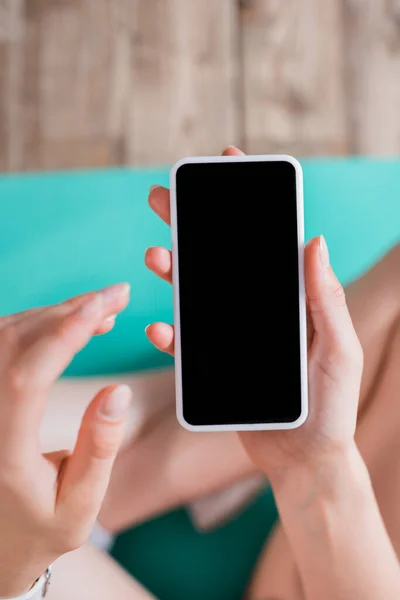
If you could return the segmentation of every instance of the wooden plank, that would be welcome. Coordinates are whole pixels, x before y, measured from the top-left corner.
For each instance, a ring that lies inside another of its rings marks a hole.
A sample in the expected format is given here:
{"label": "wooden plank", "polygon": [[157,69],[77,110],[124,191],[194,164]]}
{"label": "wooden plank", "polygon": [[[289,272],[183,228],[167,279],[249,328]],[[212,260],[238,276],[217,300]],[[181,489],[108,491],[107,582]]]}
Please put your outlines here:
{"label": "wooden plank", "polygon": [[22,14],[23,0],[0,0],[0,7],[0,171],[16,170],[21,167],[22,155],[22,122],[20,95],[22,84],[22,50],[21,46],[24,34]]}
{"label": "wooden plank", "polygon": [[109,132],[108,123],[113,40],[112,35],[110,4],[107,0],[65,0],[55,3],[51,0],[25,0],[27,4],[26,79],[27,83],[24,96],[27,113],[34,117],[28,126],[25,150],[25,168],[38,168],[45,169],[105,165],[117,162],[114,150],[118,143]]}
{"label": "wooden plank", "polygon": [[[42,158],[42,150],[44,143],[41,134],[41,93],[41,78],[40,49],[43,13],[46,9],[46,0],[24,0],[24,39],[21,43],[23,55],[22,76],[23,83],[20,95],[16,94],[22,108],[21,120],[18,126],[22,128],[21,161],[20,169],[38,170],[45,169],[46,165]],[[15,136],[15,128],[11,133]]]}
{"label": "wooden plank", "polygon": [[219,152],[224,145],[237,142],[239,128],[236,109],[237,75],[237,0],[193,0],[184,4],[177,0],[80,0],[1,0],[0,8],[8,8],[0,12],[0,31],[11,31],[8,21],[4,27],[5,13],[9,22],[12,8],[15,28],[24,33],[12,44],[8,38],[0,45],[0,62],[3,72],[1,83],[6,92],[0,103],[0,129],[7,127],[8,135],[0,143],[0,165],[4,170],[45,169],[106,165],[124,162],[147,164],[169,162],[184,154]]}
{"label": "wooden plank", "polygon": [[6,19],[5,7],[0,4],[0,172],[8,170],[8,107],[6,97],[6,93],[8,81],[8,75],[7,71],[8,61],[8,49],[7,40],[4,35]]}
{"label": "wooden plank", "polygon": [[132,25],[131,38],[132,59],[130,79],[130,96],[127,108],[126,158],[129,163],[142,164],[153,163],[169,163],[184,155],[219,153],[225,145],[237,142],[239,135],[239,126],[237,110],[237,76],[238,72],[237,23],[237,0],[192,0],[184,2],[180,0],[154,0],[147,2],[140,0],[131,0],[132,9],[129,21]]}
{"label": "wooden plank", "polygon": [[338,0],[287,0],[243,0],[242,24],[244,111],[246,151],[255,153],[284,152],[302,156],[320,154],[344,154],[348,149],[344,80],[343,28],[341,4]]}
{"label": "wooden plank", "polygon": [[356,153],[379,155],[398,155],[400,151],[400,2],[396,0],[346,0],[346,52],[348,59],[348,79],[350,124],[352,133],[352,150]]}
{"label": "wooden plank", "polygon": [[[1,170],[44,169],[107,165],[121,162],[121,128],[115,127],[115,114],[121,113],[121,95],[115,95],[115,72],[119,72],[119,81],[123,80],[118,53],[117,30],[113,21],[117,6],[124,6],[129,0],[56,0],[0,0],[0,80],[2,92],[0,102],[0,166]],[[130,70],[127,62],[124,69]]]}

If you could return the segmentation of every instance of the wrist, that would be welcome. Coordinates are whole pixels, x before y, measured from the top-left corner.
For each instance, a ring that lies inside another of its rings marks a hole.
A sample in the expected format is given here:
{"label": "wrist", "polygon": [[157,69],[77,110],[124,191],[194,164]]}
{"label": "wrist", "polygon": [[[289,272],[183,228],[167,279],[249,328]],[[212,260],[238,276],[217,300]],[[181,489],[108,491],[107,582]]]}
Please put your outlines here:
{"label": "wrist", "polygon": [[317,501],[334,499],[336,495],[347,487],[350,482],[354,492],[362,495],[372,487],[367,469],[355,443],[355,441],[345,446],[341,447],[319,456],[312,460],[296,464],[288,468],[276,470],[270,477],[270,482],[278,502],[283,501],[300,508],[305,508],[312,505]]}
{"label": "wrist", "polygon": [[13,598],[26,594],[32,587],[37,580],[43,575],[45,568],[34,566],[31,568],[23,565],[17,570],[4,569],[0,563],[0,599]]}

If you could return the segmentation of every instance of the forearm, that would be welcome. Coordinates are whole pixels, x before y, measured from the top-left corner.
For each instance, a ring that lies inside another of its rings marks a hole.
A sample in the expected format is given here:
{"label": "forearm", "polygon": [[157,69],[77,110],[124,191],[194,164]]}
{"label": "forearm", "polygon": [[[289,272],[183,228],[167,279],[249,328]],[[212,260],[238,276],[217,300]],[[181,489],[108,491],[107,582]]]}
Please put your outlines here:
{"label": "forearm", "polygon": [[366,467],[355,445],[349,451],[323,461],[318,467],[301,467],[287,474],[274,477],[272,483],[283,525],[293,550],[307,600],[353,600],[358,597],[367,600],[389,600],[400,597],[400,566],[381,517]]}
{"label": "forearm", "polygon": [[[175,414],[173,413],[165,418],[146,436],[138,440],[129,453],[125,452],[116,460],[107,494],[100,513],[100,521],[105,528],[111,531],[120,531],[130,524],[135,523],[180,505],[191,502],[197,498],[216,491],[255,472],[255,468],[241,446],[235,433],[215,433],[192,434],[184,430],[177,424]],[[137,493],[138,488],[142,493]]]}

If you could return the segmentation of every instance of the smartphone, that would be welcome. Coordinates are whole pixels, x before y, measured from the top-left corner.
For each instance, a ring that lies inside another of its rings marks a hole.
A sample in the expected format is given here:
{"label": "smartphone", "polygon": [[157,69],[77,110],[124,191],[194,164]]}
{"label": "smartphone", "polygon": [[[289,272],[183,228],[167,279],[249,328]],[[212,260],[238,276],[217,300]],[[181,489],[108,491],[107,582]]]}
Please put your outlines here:
{"label": "smartphone", "polygon": [[185,158],[174,165],[171,172],[171,214],[173,269],[177,418],[182,426],[191,431],[285,430],[295,428],[304,423],[308,412],[307,383],[307,347],[303,255],[304,242],[302,169],[297,159],[284,155],[261,156],[197,157]]}

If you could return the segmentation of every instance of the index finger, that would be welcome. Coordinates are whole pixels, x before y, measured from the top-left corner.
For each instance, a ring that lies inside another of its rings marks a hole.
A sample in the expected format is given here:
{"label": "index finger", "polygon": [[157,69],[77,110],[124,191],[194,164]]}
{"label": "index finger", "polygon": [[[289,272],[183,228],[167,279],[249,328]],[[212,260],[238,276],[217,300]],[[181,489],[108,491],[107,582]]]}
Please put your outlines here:
{"label": "index finger", "polygon": [[28,449],[32,447],[32,442],[37,442],[40,421],[44,411],[46,399],[46,392],[68,365],[76,353],[85,346],[104,319],[123,309],[129,301],[129,286],[123,283],[103,290],[70,300],[64,303],[47,308],[39,315],[33,315],[17,324],[6,327],[0,333],[0,340],[5,347],[1,349],[7,360],[2,363],[0,405],[0,440],[9,450],[8,455],[20,455],[21,446]]}
{"label": "index finger", "polygon": [[149,205],[153,210],[167,225],[171,225],[170,208],[170,193],[168,189],[161,186],[155,185],[150,188],[149,199]]}
{"label": "index finger", "polygon": [[108,287],[100,291],[77,297],[60,304],[46,308],[40,315],[31,317],[16,325],[18,337],[22,340],[24,349],[17,358],[15,362],[21,372],[26,374],[29,379],[30,385],[40,389],[45,389],[62,373],[72,359],[74,355],[84,347],[106,319],[114,316],[125,308],[129,300],[130,285],[124,283]]}

